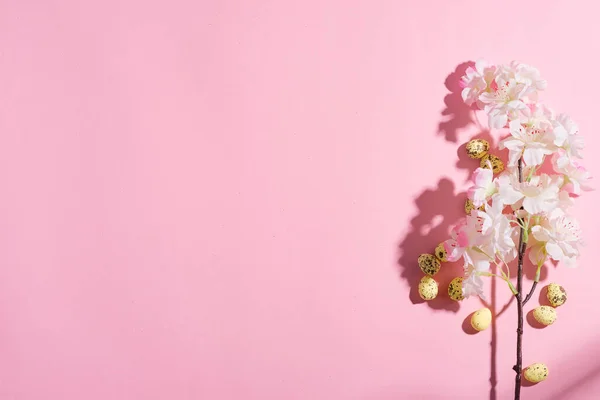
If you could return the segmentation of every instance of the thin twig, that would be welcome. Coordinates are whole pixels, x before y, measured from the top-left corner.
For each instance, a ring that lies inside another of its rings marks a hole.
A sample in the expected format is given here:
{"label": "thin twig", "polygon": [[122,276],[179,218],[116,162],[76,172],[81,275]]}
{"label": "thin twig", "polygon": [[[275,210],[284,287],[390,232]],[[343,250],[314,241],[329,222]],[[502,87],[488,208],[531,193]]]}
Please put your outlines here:
{"label": "thin twig", "polygon": [[535,291],[536,287],[538,283],[539,282],[535,281],[534,282],[532,286],[530,291],[523,301],[522,304],[525,305],[529,300],[532,296]]}

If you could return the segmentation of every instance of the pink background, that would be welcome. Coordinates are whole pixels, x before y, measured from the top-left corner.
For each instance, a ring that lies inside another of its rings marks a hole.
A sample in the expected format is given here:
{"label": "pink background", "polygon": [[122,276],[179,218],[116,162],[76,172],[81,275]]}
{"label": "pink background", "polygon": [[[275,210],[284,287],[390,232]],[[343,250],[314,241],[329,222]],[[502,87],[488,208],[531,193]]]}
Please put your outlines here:
{"label": "pink background", "polygon": [[[463,399],[512,398],[516,306],[499,316],[495,328],[475,335],[463,330],[465,318],[482,304],[474,298],[457,305],[444,300],[413,304],[418,273],[414,260],[420,251],[431,251],[461,213],[465,180],[476,164],[464,158],[461,145],[479,132],[451,93],[455,76],[445,79],[459,64],[482,56],[496,63],[517,59],[538,67],[550,84],[543,97],[554,109],[572,114],[588,142],[587,165],[596,176],[600,173],[598,118],[600,27],[594,2],[554,1],[288,1],[152,1],[0,0],[0,400],[240,399],[317,400]],[[600,325],[597,293],[598,191],[581,198],[577,206],[587,241],[579,269],[549,268],[543,278],[562,283],[571,295],[554,326],[541,330],[526,325],[524,363],[546,362],[550,369],[549,381],[523,389],[525,399],[596,399],[600,397]],[[498,312],[511,295],[499,281],[493,306]],[[460,266],[447,264],[441,274],[442,283],[461,273]],[[526,310],[539,304],[537,294]]]}

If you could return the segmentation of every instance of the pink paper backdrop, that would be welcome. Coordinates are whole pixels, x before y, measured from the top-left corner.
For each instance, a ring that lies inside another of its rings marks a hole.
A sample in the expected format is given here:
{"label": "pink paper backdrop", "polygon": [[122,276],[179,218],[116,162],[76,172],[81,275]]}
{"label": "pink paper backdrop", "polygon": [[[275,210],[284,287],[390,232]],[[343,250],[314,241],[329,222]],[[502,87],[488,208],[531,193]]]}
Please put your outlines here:
{"label": "pink paper backdrop", "polygon": [[[571,113],[588,141],[587,165],[597,177],[600,173],[598,118],[600,31],[595,3],[579,1],[270,1],[0,0],[0,393],[0,400],[275,399],[279,400],[506,399],[512,395],[516,313],[514,305],[497,319],[496,328],[473,336],[463,331],[464,319],[482,305],[474,298],[457,305],[441,300],[415,304],[416,254],[437,244],[460,213],[467,176],[475,164],[464,159],[459,146],[479,132],[457,105],[451,74],[459,64],[482,56],[497,63],[517,59],[537,66],[550,84],[543,97],[557,110]],[[564,284],[571,295],[554,326],[541,330],[526,325],[524,363],[543,361],[550,367],[549,381],[523,389],[524,399],[599,399],[600,393],[597,244],[600,237],[597,191],[579,200],[577,210],[588,242],[578,270],[550,269],[543,277]],[[511,295],[499,282],[494,307],[498,313]],[[441,280],[460,274],[459,265],[447,265]],[[537,294],[526,310],[539,304]]]}

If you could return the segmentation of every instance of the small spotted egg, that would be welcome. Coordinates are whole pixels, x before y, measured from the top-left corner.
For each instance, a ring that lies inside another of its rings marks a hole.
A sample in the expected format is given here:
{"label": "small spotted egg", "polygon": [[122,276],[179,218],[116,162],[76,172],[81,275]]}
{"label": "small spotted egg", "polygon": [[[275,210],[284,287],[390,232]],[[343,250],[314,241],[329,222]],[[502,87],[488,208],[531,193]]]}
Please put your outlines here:
{"label": "small spotted egg", "polygon": [[486,154],[482,159],[481,157],[480,166],[482,168],[489,168],[488,161],[491,164],[493,172],[497,174],[503,171],[504,169],[504,164],[500,158],[494,155],[490,154]]}
{"label": "small spotted egg", "polygon": [[552,324],[556,321],[557,317],[556,311],[554,308],[547,306],[540,306],[533,310],[533,315],[536,320],[540,323],[547,326]]}
{"label": "small spotted egg", "polygon": [[438,285],[436,281],[432,277],[428,276],[424,276],[421,280],[418,286],[418,289],[420,297],[425,300],[432,300],[437,296],[438,292]]}
{"label": "small spotted egg", "polygon": [[449,296],[452,300],[459,301],[464,299],[462,287],[463,277],[455,277],[450,283],[448,287],[448,292]]}
{"label": "small spotted egg", "polygon": [[434,255],[430,254],[421,254],[418,258],[418,263],[420,268],[426,275],[430,275],[432,276],[436,274],[439,270],[441,266],[440,262]]}
{"label": "small spotted egg", "polygon": [[447,262],[447,254],[444,243],[440,243],[435,249],[434,253],[438,260],[442,262]]}
{"label": "small spotted egg", "polygon": [[[465,203],[465,213],[469,215],[470,215],[472,210],[476,208],[471,199],[467,199]],[[484,211],[485,209],[485,205],[483,205],[477,209]]]}
{"label": "small spotted egg", "polygon": [[466,144],[467,155],[471,158],[475,159],[479,159],[485,156],[489,150],[490,146],[486,140],[480,139],[473,139]]}
{"label": "small spotted egg", "polygon": [[548,368],[545,364],[541,363],[534,363],[525,369],[524,374],[525,379],[532,383],[538,383],[545,380],[548,376],[549,372]]}
{"label": "small spotted egg", "polygon": [[563,287],[555,283],[550,283],[547,288],[547,298],[551,305],[555,307],[559,307],[565,303],[567,299],[567,293]]}
{"label": "small spotted egg", "polygon": [[492,320],[492,316],[491,311],[487,308],[483,308],[472,314],[471,320],[471,324],[474,329],[478,331],[482,331],[486,329],[490,326]]}

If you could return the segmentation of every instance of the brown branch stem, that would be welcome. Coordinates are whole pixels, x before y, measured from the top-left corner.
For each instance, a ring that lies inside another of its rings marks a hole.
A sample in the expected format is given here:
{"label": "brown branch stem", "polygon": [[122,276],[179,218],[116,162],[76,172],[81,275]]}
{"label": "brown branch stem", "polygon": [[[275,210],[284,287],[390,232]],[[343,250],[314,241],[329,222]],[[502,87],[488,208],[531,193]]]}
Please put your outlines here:
{"label": "brown branch stem", "polygon": [[[515,296],[517,300],[518,322],[517,333],[517,359],[513,369],[516,373],[515,382],[515,400],[520,400],[522,372],[522,349],[523,323],[523,306],[524,302],[522,301],[523,285],[523,260],[526,247],[526,243],[524,239],[525,234],[523,226],[523,222],[521,219],[518,250],[517,288],[517,292]],[[523,182],[523,175],[522,158],[520,158],[518,162],[518,168],[519,182]]]}

